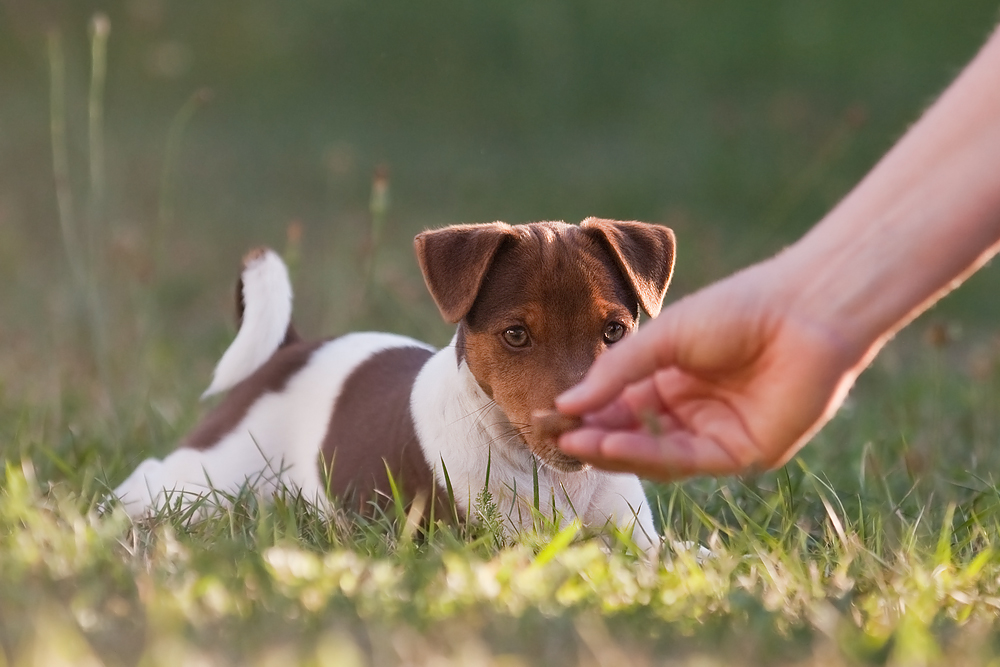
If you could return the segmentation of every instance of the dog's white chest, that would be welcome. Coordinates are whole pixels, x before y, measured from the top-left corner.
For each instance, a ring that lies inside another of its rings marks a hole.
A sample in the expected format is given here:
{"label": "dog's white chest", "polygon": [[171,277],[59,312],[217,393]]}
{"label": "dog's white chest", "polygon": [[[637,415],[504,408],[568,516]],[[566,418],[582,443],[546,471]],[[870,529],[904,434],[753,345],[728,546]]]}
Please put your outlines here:
{"label": "dog's white chest", "polygon": [[619,475],[591,469],[565,474],[536,463],[517,431],[502,412],[482,391],[464,362],[458,364],[452,344],[432,357],[418,376],[414,386],[411,404],[415,429],[427,461],[434,471],[441,488],[452,487],[458,509],[468,516],[475,517],[483,489],[488,489],[491,500],[515,531],[533,526],[533,509],[548,517],[564,522],[579,517],[585,524],[599,526],[608,521],[621,526],[636,525],[635,540],[646,548],[655,540],[652,516],[639,480],[634,475]]}

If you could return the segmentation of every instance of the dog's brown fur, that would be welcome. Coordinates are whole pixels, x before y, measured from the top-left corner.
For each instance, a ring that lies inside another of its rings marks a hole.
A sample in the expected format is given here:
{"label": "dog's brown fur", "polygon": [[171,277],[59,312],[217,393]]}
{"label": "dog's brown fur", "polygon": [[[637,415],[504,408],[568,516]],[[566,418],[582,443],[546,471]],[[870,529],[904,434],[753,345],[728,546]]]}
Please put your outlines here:
{"label": "dog's brown fur", "polygon": [[370,501],[383,502],[393,497],[389,479],[390,473],[405,503],[417,499],[435,503],[434,516],[446,519],[452,514],[445,490],[437,487],[432,471],[423,457],[415,431],[409,401],[414,379],[432,353],[425,348],[401,347],[379,352],[364,362],[348,377],[333,410],[330,428],[323,443],[322,452],[329,469],[330,490],[359,512],[367,511]]}
{"label": "dog's brown fur", "polygon": [[[607,327],[619,323],[628,334],[637,326],[639,306],[652,316],[658,312],[672,272],[675,239],[669,229],[647,225],[588,219],[578,227],[557,223],[538,223],[514,227],[503,223],[453,227],[421,234],[416,239],[417,254],[430,291],[446,319],[459,322],[460,361],[463,357],[483,391],[499,405],[533,453],[558,470],[579,470],[583,463],[560,452],[551,439],[529,429],[533,412],[553,407],[556,396],[582,379],[598,354],[610,343],[603,339]],[[531,341],[522,348],[505,343],[504,333],[512,327],[523,327]]]}

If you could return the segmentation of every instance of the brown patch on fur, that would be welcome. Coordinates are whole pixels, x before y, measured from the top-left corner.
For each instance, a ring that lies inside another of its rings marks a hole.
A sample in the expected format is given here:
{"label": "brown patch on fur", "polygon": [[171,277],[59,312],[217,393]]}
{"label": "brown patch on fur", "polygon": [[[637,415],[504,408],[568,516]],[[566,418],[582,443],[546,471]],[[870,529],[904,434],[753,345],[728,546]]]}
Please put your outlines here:
{"label": "brown patch on fur", "polygon": [[344,383],[331,417],[331,425],[321,449],[330,475],[330,492],[358,511],[369,514],[373,500],[383,506],[391,503],[392,494],[387,470],[391,473],[407,505],[419,497],[434,504],[434,517],[446,519],[453,515],[445,492],[438,487],[418,441],[410,408],[410,398],[414,379],[433,353],[423,348],[408,347],[390,349],[377,353],[357,367]]}
{"label": "brown patch on fur", "polygon": [[241,274],[236,283],[235,292],[236,318],[237,326],[241,325],[245,308],[244,289],[244,284],[242,278],[242,273],[248,268],[250,264],[264,256],[270,250],[265,246],[259,246],[247,252],[243,257],[241,263]]}
{"label": "brown patch on fur", "polygon": [[456,323],[463,318],[473,304],[495,254],[504,242],[517,236],[515,228],[505,223],[497,222],[489,224],[458,225],[436,230],[425,231],[417,235],[414,241],[417,258],[428,289],[446,322]]}
{"label": "brown patch on fur", "polygon": [[591,217],[581,222],[580,228],[594,238],[603,242],[611,252],[616,263],[631,287],[642,309],[651,317],[655,317],[659,312],[673,272],[676,242],[672,230],[661,226],[644,223],[603,220]]}
{"label": "brown patch on fur", "polygon": [[[584,468],[581,462],[560,452],[551,438],[546,438],[530,427],[533,411],[552,409],[555,397],[579,381],[606,346],[604,332],[609,323],[618,322],[630,333],[637,324],[639,304],[631,283],[625,278],[608,246],[586,230],[561,223],[536,223],[512,228],[515,237],[505,241],[494,256],[474,302],[465,317],[465,360],[483,390],[498,404],[533,453],[550,466],[567,472]],[[526,328],[531,339],[525,348],[512,348],[504,342],[503,332],[513,325]]]}
{"label": "brown patch on fur", "polygon": [[295,329],[293,325],[289,322],[285,337],[279,347],[279,349],[302,341],[302,339]]}
{"label": "brown patch on fur", "polygon": [[235,309],[237,330],[242,324],[245,310],[244,283],[241,276],[236,280],[234,296],[235,298]]}
{"label": "brown patch on fur", "polygon": [[208,449],[232,431],[246,415],[253,404],[264,394],[283,391],[288,380],[306,365],[313,353],[323,342],[307,343],[293,343],[280,349],[266,362],[252,374],[232,388],[221,403],[205,417],[202,421],[184,440],[180,446],[201,450]]}
{"label": "brown patch on fur", "polygon": [[244,254],[241,264],[243,269],[245,269],[256,260],[264,256],[269,250],[267,246],[257,246]]}

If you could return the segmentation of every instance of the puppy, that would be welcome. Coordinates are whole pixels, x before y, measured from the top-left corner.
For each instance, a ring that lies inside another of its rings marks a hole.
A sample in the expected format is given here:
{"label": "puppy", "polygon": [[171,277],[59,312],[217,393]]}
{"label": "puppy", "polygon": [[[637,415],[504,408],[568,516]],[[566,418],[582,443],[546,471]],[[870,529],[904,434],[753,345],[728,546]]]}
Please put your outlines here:
{"label": "puppy", "polygon": [[238,334],[220,361],[206,395],[229,391],[224,400],[164,460],[146,459],[114,492],[128,513],[136,518],[174,501],[184,504],[215,489],[232,494],[247,485],[266,494],[287,487],[322,505],[330,494],[362,513],[391,496],[390,476],[408,504],[415,502],[436,518],[471,517],[484,488],[514,530],[532,526],[534,508],[556,521],[579,517],[585,525],[600,527],[608,523],[633,532],[634,541],[647,550],[656,544],[652,515],[638,478],[594,469],[558,450],[550,433],[530,427],[533,412],[553,409],[555,397],[582,378],[598,354],[636,329],[640,309],[650,316],[658,314],[672,273],[675,250],[674,233],[660,225],[588,219],[576,226],[560,223],[459,225],[423,232],[415,238],[416,253],[428,289],[445,320],[458,325],[450,346],[438,351],[419,341],[387,333],[355,333],[317,342],[302,341],[291,325],[292,290],[285,266],[273,251],[262,249],[247,255],[237,290]]}

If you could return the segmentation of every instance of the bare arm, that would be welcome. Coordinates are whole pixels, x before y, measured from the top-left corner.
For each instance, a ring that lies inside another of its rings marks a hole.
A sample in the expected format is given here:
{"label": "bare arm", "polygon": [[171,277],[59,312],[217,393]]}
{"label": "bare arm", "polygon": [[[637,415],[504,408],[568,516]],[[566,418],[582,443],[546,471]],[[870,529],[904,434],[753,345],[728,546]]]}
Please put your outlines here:
{"label": "bare arm", "polygon": [[843,335],[878,349],[880,344],[995,255],[1000,234],[1000,31],[996,32],[968,67],[902,139],[828,216],[788,252],[789,273],[809,278],[798,307],[818,319],[837,321],[845,316]]}
{"label": "bare arm", "polygon": [[565,413],[584,416],[585,427],[562,436],[559,444],[566,452],[604,467],[665,479],[700,473],[723,474],[754,464],[779,465],[788,459],[833,415],[856,378],[886,342],[897,331],[992,257],[1000,245],[1000,32],[995,32],[983,49],[939,99],[851,193],[810,232],[784,252],[679,301],[631,337],[601,356],[582,383],[559,398],[556,406]]}

